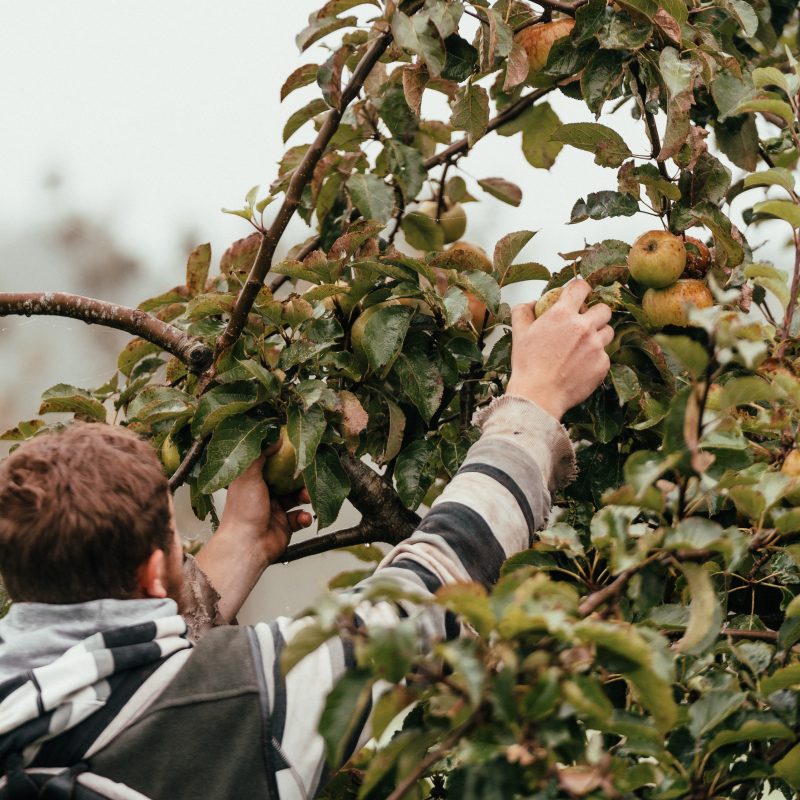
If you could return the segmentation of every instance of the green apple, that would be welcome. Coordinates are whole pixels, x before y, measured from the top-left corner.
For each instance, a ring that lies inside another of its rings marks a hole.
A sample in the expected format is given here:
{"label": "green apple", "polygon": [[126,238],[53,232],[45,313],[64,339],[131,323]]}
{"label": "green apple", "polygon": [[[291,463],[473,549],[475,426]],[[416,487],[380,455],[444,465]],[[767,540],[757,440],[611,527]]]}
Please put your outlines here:
{"label": "green apple", "polygon": [[168,475],[172,475],[178,468],[181,463],[181,457],[179,449],[170,435],[167,435],[162,443],[161,450],[161,457],[165,470]]}
{"label": "green apple", "polygon": [[297,465],[296,451],[287,434],[286,425],[281,428],[281,436],[279,449],[266,460],[262,474],[265,481],[269,487],[276,495],[280,496],[296,492],[304,486],[302,475],[295,478],[294,475]]}
{"label": "green apple", "polygon": [[685,327],[690,325],[689,316],[689,309],[693,307],[698,308],[707,308],[713,306],[713,297],[707,286],[701,281],[694,279],[683,279],[666,288],[661,289],[651,288],[645,292],[642,302],[642,307],[646,321],[651,328],[661,328],[667,325],[672,325]]}
{"label": "green apple", "polygon": [[[559,299],[565,287],[561,286],[549,290],[544,293],[536,303],[534,310],[536,320],[549,310]],[[585,302],[580,307],[580,314],[589,309]]]}
{"label": "green apple", "polygon": [[532,80],[546,65],[553,43],[557,40],[569,35],[575,24],[575,20],[571,18],[563,18],[549,22],[531,25],[523,29],[516,35],[515,39],[526,51],[529,66],[528,81]]}
{"label": "green apple", "polygon": [[682,239],[666,231],[657,230],[646,233],[636,239],[629,252],[627,262],[631,277],[643,286],[653,288],[662,288],[672,285],[680,278],[686,264],[686,250]]}
{"label": "green apple", "polygon": [[466,231],[467,219],[462,205],[458,203],[451,204],[446,202],[439,218],[436,217],[438,205],[436,201],[430,200],[422,203],[419,208],[419,212],[438,222],[443,232],[445,244],[453,243],[462,237]]}
{"label": "green apple", "polygon": [[800,505],[800,450],[794,448],[786,456],[781,467],[781,472],[792,479],[789,490],[786,493],[786,499],[793,505]]}
{"label": "green apple", "polygon": [[[350,336],[351,346],[354,353],[363,359],[367,359],[363,344],[365,330],[370,318],[380,309],[393,305],[406,304],[398,298],[391,298],[383,302],[370,306],[360,313],[352,325],[350,331]],[[401,300],[410,300],[408,297]]]}

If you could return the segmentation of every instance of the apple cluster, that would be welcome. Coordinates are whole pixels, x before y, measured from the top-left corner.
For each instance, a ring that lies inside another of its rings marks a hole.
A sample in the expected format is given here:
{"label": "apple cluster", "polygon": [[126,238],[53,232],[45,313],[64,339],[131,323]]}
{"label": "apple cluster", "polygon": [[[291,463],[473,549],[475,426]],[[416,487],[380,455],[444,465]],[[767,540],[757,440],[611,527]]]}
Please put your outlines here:
{"label": "apple cluster", "polygon": [[708,248],[700,241],[691,237],[685,239],[663,230],[654,230],[644,234],[635,241],[628,254],[627,264],[631,278],[646,289],[642,299],[642,308],[648,325],[653,328],[662,328],[668,325],[685,327],[689,325],[689,312],[691,308],[707,308],[713,304],[712,294],[702,278],[707,270],[711,260]]}

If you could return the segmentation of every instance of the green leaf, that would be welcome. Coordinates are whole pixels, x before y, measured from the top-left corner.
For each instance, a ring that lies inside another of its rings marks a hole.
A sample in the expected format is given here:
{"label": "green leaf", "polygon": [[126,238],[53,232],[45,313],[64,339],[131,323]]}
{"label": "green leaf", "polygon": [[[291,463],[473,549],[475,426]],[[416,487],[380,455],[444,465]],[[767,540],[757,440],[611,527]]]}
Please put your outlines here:
{"label": "green leaf", "polygon": [[224,419],[214,431],[206,450],[206,457],[197,479],[198,490],[203,494],[210,494],[227,486],[246,469],[260,455],[263,443],[269,436],[277,440],[278,428],[273,421],[249,418],[245,416],[236,416]]}
{"label": "green leaf", "polygon": [[769,215],[783,220],[789,223],[795,229],[800,228],[800,207],[791,201],[783,200],[768,200],[756,204],[753,209],[756,213]]}
{"label": "green leaf", "polygon": [[252,408],[260,402],[259,392],[255,384],[245,381],[214,387],[203,395],[199,400],[192,423],[192,434],[194,438],[203,438],[213,431],[220,422],[227,418],[244,412]]}
{"label": "green leaf", "polygon": [[794,739],[794,733],[774,715],[768,713],[750,714],[749,716],[734,729],[723,730],[716,734],[709,743],[707,752],[712,753],[721,747],[736,743],[763,741],[778,739]]}
{"label": "green leaf", "polygon": [[638,212],[639,208],[638,201],[628,194],[607,190],[588,194],[586,200],[580,198],[573,207],[569,224],[575,224],[590,219],[598,220],[610,217],[621,216],[632,216]]}
{"label": "green leaf", "polygon": [[631,455],[624,464],[624,477],[634,490],[637,500],[643,498],[645,494],[663,474],[674,467],[681,459],[681,454],[674,454],[666,456],[662,453],[656,453],[651,451],[639,450]]}
{"label": "green leaf", "polygon": [[602,48],[613,50],[634,51],[642,48],[651,39],[653,32],[653,25],[647,20],[630,16],[624,12],[613,14],[608,22],[599,31],[597,37]]}
{"label": "green leaf", "polygon": [[699,698],[689,707],[690,731],[695,739],[699,739],[709,732],[742,706],[747,698],[746,694],[742,692],[734,692],[726,690],[711,690]]}
{"label": "green leaf", "polygon": [[760,685],[761,690],[764,695],[768,695],[774,692],[797,686],[800,686],[800,663],[793,663],[788,666],[780,668],[768,676],[763,678]]}
{"label": "green leaf", "polygon": [[457,285],[476,296],[485,303],[492,314],[497,314],[500,301],[500,288],[494,277],[480,270],[458,273],[452,281]]}
{"label": "green leaf", "polygon": [[488,193],[501,201],[516,207],[520,205],[522,200],[522,191],[516,184],[501,178],[487,178],[478,181],[478,184]]}
{"label": "green leaf", "polygon": [[345,27],[355,27],[358,23],[358,18],[354,16],[340,18],[333,16],[329,16],[311,20],[309,25],[305,28],[295,37],[295,41],[300,51],[303,52],[314,43],[335,31]]}
{"label": "green leaf", "polygon": [[578,640],[593,643],[598,647],[598,658],[604,650],[613,663],[613,671],[620,671],[635,688],[643,705],[653,717],[659,730],[663,733],[673,726],[677,718],[678,711],[672,695],[672,663],[661,661],[660,654],[653,646],[657,638],[645,638],[645,631],[623,623],[610,623],[586,620],[575,625],[573,630]]}
{"label": "green leaf", "polygon": [[363,668],[354,668],[345,672],[328,695],[319,723],[319,731],[325,742],[328,762],[334,769],[342,765],[347,754],[347,749],[359,730],[359,726],[372,701],[372,688],[375,681],[370,670]]}
{"label": "green leaf", "polygon": [[64,383],[58,383],[42,393],[42,402],[39,408],[39,414],[50,414],[64,412],[76,414],[80,417],[98,422],[106,422],[106,410],[103,404],[90,395],[86,390]]}
{"label": "green leaf", "polygon": [[626,143],[616,131],[604,125],[596,123],[569,123],[563,125],[556,130],[552,136],[554,140],[577,148],[595,154],[595,163],[601,166],[618,167],[632,154]]}
{"label": "green leaf", "polygon": [[404,215],[401,226],[407,242],[414,248],[426,251],[441,250],[444,245],[444,233],[440,225],[426,215],[418,212],[412,212]]}
{"label": "green leaf", "polygon": [[602,50],[592,56],[581,75],[580,84],[583,97],[587,105],[597,118],[600,114],[604,103],[617,92],[622,82],[623,72],[622,67],[625,56],[620,51]]}
{"label": "green leaf", "polygon": [[422,188],[427,173],[425,169],[423,157],[417,149],[392,139],[385,143],[385,151],[388,155],[389,167],[399,186],[407,203],[411,202],[418,194]]}
{"label": "green leaf", "polygon": [[333,637],[338,632],[316,622],[305,625],[297,631],[287,643],[281,654],[280,666],[285,676],[304,658],[315,651]]}
{"label": "green leaf", "polygon": [[547,267],[537,262],[526,262],[517,264],[511,265],[498,277],[498,284],[502,287],[518,282],[533,280],[542,280],[546,281],[550,279],[551,275]]}
{"label": "green leaf", "polygon": [[610,371],[610,375],[612,383],[619,398],[620,405],[624,405],[631,400],[640,396],[641,392],[641,387],[637,376],[633,369],[625,365],[619,364],[612,364]]}
{"label": "green leaf", "polygon": [[312,501],[313,506],[318,518],[318,525],[320,529],[327,527],[335,522],[344,501],[350,493],[351,486],[348,478],[335,451],[327,445],[320,445],[316,450],[314,461],[308,465],[303,472],[303,479]]}
{"label": "green leaf", "polygon": [[774,773],[780,778],[790,785],[793,789],[800,789],[800,744],[793,747],[789,752],[774,765]]}
{"label": "green leaf", "polygon": [[682,563],[681,567],[689,587],[691,598],[689,622],[683,637],[676,646],[684,654],[701,655],[714,644],[721,628],[723,617],[723,612],[718,600],[709,574],[702,565],[693,563]]}
{"label": "green leaf", "polygon": [[737,114],[752,112],[768,113],[780,117],[786,122],[788,126],[792,126],[796,121],[795,114],[789,103],[769,93],[764,93],[761,95],[747,100],[736,107],[732,113]]}
{"label": "green leaf", "polygon": [[306,410],[296,405],[290,405],[287,414],[287,435],[296,452],[297,465],[295,471],[295,477],[314,461],[317,449],[327,426],[327,422],[322,408],[316,405]]}
{"label": "green leaf", "polygon": [[578,45],[591,41],[597,35],[608,16],[606,0],[590,0],[577,9],[575,15],[576,23],[570,35],[573,44]]}
{"label": "green leaf", "polygon": [[0,435],[0,441],[23,441],[32,438],[41,428],[46,428],[46,424],[43,420],[37,419],[25,421],[19,422],[15,427],[7,430]]}
{"label": "green leaf", "polygon": [[795,187],[795,181],[793,173],[786,168],[776,167],[745,176],[744,181],[744,187],[759,186],[767,186],[778,185],[790,192],[793,192]]}
{"label": "green leaf", "polygon": [[145,387],[133,399],[130,403],[127,410],[127,416],[129,420],[136,420],[150,424],[164,419],[168,419],[182,415],[192,407],[194,400],[191,396],[173,387],[151,385]]}
{"label": "green leaf", "polygon": [[281,103],[292,91],[315,82],[318,68],[318,64],[308,64],[301,66],[294,70],[281,87],[280,94]]}
{"label": "green leaf", "polygon": [[562,143],[554,138],[554,132],[562,127],[559,118],[548,103],[544,102],[535,105],[524,113],[521,120],[522,140],[522,152],[528,163],[537,168],[548,169],[555,163],[556,158],[563,147]]}
{"label": "green leaf", "polygon": [[441,75],[443,79],[461,83],[468,79],[477,69],[479,57],[478,50],[464,39],[456,34],[452,34],[445,39],[446,59]]}
{"label": "green leaf", "polygon": [[453,107],[451,122],[453,128],[466,131],[469,146],[472,147],[486,132],[489,120],[489,101],[487,91],[479,86],[472,84],[467,84],[458,89]]}
{"label": "green leaf", "polygon": [[363,348],[370,366],[375,371],[381,371],[383,367],[391,364],[400,352],[414,313],[414,309],[404,305],[392,305],[378,309],[366,322],[363,338]]}
{"label": "green leaf", "polygon": [[128,342],[119,355],[117,361],[117,368],[126,378],[130,376],[136,364],[146,357],[162,350],[156,345],[143,339],[135,338]]}
{"label": "green leaf", "polygon": [[199,244],[192,252],[189,256],[186,267],[186,285],[192,295],[197,295],[204,291],[210,265],[211,255],[211,248],[210,244]]}
{"label": "green leaf", "polygon": [[669,336],[658,333],[655,338],[659,345],[674,357],[680,364],[693,378],[700,378],[705,372],[709,362],[709,355],[705,347],[689,337],[685,336]]}
{"label": "green leaf", "polygon": [[288,119],[283,128],[282,139],[284,143],[298,130],[306,123],[319,114],[329,110],[327,105],[321,98],[316,98],[292,114]]}
{"label": "green leaf", "polygon": [[366,219],[373,219],[384,224],[390,219],[395,205],[395,197],[393,189],[380,177],[374,174],[354,173],[347,181],[347,187],[354,204]]}
{"label": "green leaf", "polygon": [[430,18],[423,14],[419,14],[411,17],[398,10],[393,14],[391,26],[394,39],[398,46],[411,52],[424,60],[431,75],[438,76],[444,68],[446,56],[444,44],[435,26],[431,23]]}
{"label": "green leaf", "polygon": [[394,370],[400,380],[403,393],[414,405],[419,411],[425,422],[429,423],[434,414],[438,409],[442,400],[444,389],[444,381],[435,361],[424,351],[415,348],[408,351],[401,352],[394,363]]}
{"label": "green leaf", "polygon": [[529,241],[536,235],[536,231],[522,230],[507,234],[500,239],[496,244],[493,256],[493,267],[498,276],[503,276],[517,256]]}
{"label": "green leaf", "polygon": [[723,6],[727,9],[737,23],[741,32],[745,38],[751,38],[755,35],[759,25],[758,17],[755,11],[749,3],[742,0],[724,0]]}
{"label": "green leaf", "polygon": [[438,463],[436,447],[432,441],[427,439],[419,439],[412,442],[400,452],[395,463],[395,471],[394,476],[398,495],[403,503],[412,510],[416,509],[422,501],[426,492],[434,480]]}

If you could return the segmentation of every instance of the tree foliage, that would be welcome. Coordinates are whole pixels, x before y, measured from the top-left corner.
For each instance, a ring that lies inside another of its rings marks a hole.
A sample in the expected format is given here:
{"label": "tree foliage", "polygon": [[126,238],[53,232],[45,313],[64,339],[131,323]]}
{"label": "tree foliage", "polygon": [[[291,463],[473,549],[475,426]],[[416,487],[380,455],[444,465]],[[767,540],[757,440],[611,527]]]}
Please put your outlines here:
{"label": "tree foliage", "polygon": [[[189,255],[185,284],[141,303],[139,310],[170,325],[184,350],[140,337],[124,348],[111,381],[93,391],[62,384],[45,391],[40,413],[72,411],[77,418],[102,419],[108,406],[162,450],[168,436],[183,458],[172,484],[188,483],[198,517],[213,516],[212,492],[229,484],[285,424],[322,527],[332,524],[348,495],[365,517],[359,527],[290,549],[290,557],[376,540],[396,542],[413,529],[417,510],[454,476],[472,441],[472,413],[502,392],[510,366],[509,310],[501,290],[515,282],[543,278],[552,289],[581,274],[614,312],[611,374],[601,389],[564,419],[578,445],[579,477],[559,498],[553,518],[532,549],[511,558],[496,589],[449,585],[435,598],[478,634],[419,655],[410,621],[370,634],[351,630],[359,665],[333,690],[321,724],[334,764],[342,737],[376,680],[389,687],[373,712],[376,743],[337,774],[327,796],[371,798],[757,798],[769,787],[788,799],[800,788],[800,724],[796,688],[800,681],[800,487],[793,462],[800,414],[796,309],[800,279],[800,204],[794,172],[800,150],[797,5],[789,0],[633,0],[529,3],[518,0],[332,0],[313,13],[297,40],[300,50],[325,42],[325,60],[295,69],[281,89],[282,102],[316,82],[319,96],[287,115],[284,154],[271,187],[251,190],[238,214],[256,230],[224,252],[215,269],[208,244]],[[690,327],[653,330],[642,311],[643,287],[631,280],[625,266],[630,244],[610,238],[565,255],[564,267],[549,269],[521,255],[533,231],[502,232],[490,259],[474,249],[445,249],[447,212],[460,203],[520,203],[521,189],[504,175],[472,179],[459,172],[459,161],[493,133],[513,140],[533,169],[548,169],[577,147],[608,170],[608,188],[576,197],[569,223],[643,214],[680,236],[691,230],[690,265],[714,292],[713,308],[692,312]],[[777,219],[795,247],[793,272],[759,260],[731,217],[731,202],[746,192],[748,228]],[[623,109],[642,122],[651,150],[641,155],[598,116]],[[305,647],[332,635],[349,612],[346,599],[325,598]],[[275,264],[275,249],[294,212],[316,231]],[[555,91],[585,103],[584,119],[563,124],[546,98]],[[536,34],[565,19],[574,21],[534,68]],[[53,427],[40,419],[23,422],[3,438],[21,440]],[[182,358],[188,338],[214,352],[213,366]],[[423,115],[423,99],[435,93],[445,118]],[[371,564],[375,550],[353,550]]]}

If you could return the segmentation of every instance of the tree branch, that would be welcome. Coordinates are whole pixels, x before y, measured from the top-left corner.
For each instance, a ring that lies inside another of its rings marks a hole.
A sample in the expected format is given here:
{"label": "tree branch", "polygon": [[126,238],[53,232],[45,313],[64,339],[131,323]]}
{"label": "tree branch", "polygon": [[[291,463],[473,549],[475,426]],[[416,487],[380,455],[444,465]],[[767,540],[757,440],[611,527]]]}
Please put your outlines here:
{"label": "tree branch", "polygon": [[337,130],[347,107],[357,95],[369,74],[392,41],[392,33],[386,32],[376,39],[369,47],[356,68],[342,94],[339,104],[329,112],[315,139],[306,152],[301,162],[292,174],[282,205],[270,228],[266,231],[245,284],[240,292],[231,314],[228,325],[218,340],[217,353],[221,353],[235,343],[241,334],[250,311],[269,271],[277,244],[300,203],[303,190],[310,179],[314,169]]}
{"label": "tree branch", "polygon": [[125,331],[153,343],[181,360],[191,371],[200,372],[212,363],[213,352],[207,345],[177,328],[139,309],[134,309],[78,295],[58,292],[41,293],[0,293],[0,316],[15,315],[41,315],[66,317],[80,320],[88,324],[96,324]]}
{"label": "tree branch", "polygon": [[313,555],[344,547],[375,542],[383,540],[378,529],[368,521],[362,520],[358,525],[345,529],[309,539],[289,546],[279,560],[285,562],[289,562]]}

